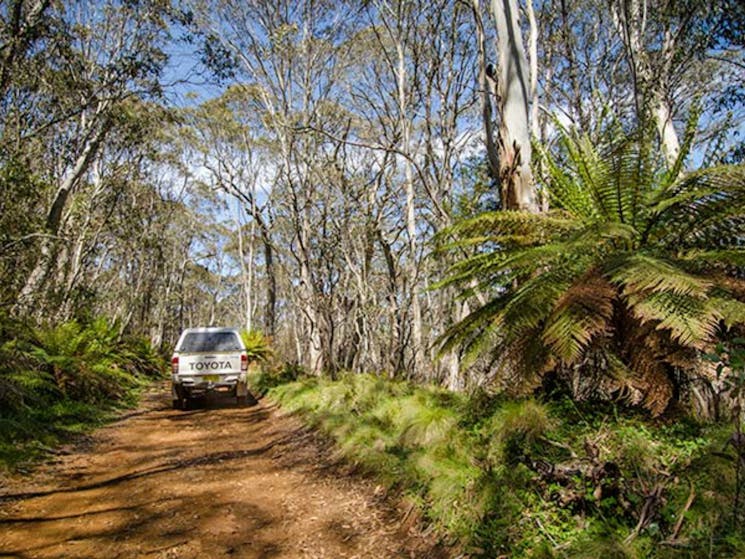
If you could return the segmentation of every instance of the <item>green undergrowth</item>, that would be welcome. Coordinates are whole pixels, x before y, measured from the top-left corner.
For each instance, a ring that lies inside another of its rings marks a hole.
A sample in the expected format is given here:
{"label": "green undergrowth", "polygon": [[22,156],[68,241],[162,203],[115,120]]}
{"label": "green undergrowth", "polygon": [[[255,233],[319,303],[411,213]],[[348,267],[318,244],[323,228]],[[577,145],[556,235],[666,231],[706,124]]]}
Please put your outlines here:
{"label": "green undergrowth", "polygon": [[267,358],[253,361],[249,366],[248,377],[248,383],[255,396],[265,396],[272,388],[295,381],[305,376],[305,372],[301,366],[288,363],[280,364],[273,362],[271,352]]}
{"label": "green undergrowth", "polygon": [[608,558],[745,557],[742,514],[735,518],[736,475],[733,449],[726,443],[732,434],[731,426],[703,425],[686,420],[664,423],[628,413],[618,415],[613,408],[581,407],[567,399],[511,401],[483,393],[464,395],[390,380],[372,375],[348,375],[336,381],[320,378],[307,378],[270,388],[268,396],[333,438],[342,457],[374,476],[384,485],[418,503],[423,513],[458,553],[473,557]]}
{"label": "green undergrowth", "polygon": [[134,406],[142,389],[154,379],[163,376],[164,360],[155,352],[147,341],[139,338],[121,337],[117,326],[104,319],[98,319],[85,324],[70,322],[55,325],[35,327],[4,317],[0,317],[0,468],[16,469],[37,458],[55,445],[66,441],[103,423],[119,410]]}

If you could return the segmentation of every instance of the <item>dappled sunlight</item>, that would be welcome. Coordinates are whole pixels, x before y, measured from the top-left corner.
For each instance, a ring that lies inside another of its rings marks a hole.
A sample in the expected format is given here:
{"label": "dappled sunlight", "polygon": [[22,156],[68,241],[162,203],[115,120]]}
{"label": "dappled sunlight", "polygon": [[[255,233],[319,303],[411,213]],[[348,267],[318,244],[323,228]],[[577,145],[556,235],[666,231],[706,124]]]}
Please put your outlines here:
{"label": "dappled sunlight", "polygon": [[101,430],[90,448],[65,456],[39,473],[36,486],[5,491],[0,497],[0,552],[19,556],[54,557],[218,556],[227,554],[238,557],[376,557],[375,548],[398,550],[403,544],[385,534],[384,523],[397,524],[385,509],[374,511],[365,489],[328,477],[319,466],[319,449],[307,430],[261,405],[238,408],[232,399],[210,398],[199,409],[183,412],[163,408],[164,394],[151,394],[145,409]]}

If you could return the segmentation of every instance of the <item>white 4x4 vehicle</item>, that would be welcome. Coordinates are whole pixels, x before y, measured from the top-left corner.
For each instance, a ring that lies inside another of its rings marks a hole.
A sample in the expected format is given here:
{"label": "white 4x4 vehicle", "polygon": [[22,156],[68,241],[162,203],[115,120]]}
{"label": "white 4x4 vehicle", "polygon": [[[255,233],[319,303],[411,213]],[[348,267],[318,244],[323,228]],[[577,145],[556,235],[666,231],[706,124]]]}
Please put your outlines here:
{"label": "white 4x4 vehicle", "polygon": [[246,377],[248,366],[248,360],[245,346],[237,329],[231,328],[190,328],[183,331],[176,346],[171,362],[172,366],[172,395],[174,409],[187,409],[192,398],[204,395],[210,391],[226,392],[236,397],[238,405],[246,405],[248,393]]}

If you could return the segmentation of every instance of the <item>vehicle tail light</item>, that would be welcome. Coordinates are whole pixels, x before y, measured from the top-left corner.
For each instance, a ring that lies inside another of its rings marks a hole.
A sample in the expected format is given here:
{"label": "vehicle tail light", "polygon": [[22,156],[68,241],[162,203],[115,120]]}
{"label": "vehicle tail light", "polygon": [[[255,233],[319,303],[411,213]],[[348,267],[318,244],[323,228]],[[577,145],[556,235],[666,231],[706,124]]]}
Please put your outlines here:
{"label": "vehicle tail light", "polygon": [[243,372],[247,371],[248,367],[248,358],[246,354],[241,354],[241,371]]}
{"label": "vehicle tail light", "polygon": [[179,364],[179,357],[177,356],[173,356],[171,361],[172,367],[172,371],[173,375],[178,374]]}

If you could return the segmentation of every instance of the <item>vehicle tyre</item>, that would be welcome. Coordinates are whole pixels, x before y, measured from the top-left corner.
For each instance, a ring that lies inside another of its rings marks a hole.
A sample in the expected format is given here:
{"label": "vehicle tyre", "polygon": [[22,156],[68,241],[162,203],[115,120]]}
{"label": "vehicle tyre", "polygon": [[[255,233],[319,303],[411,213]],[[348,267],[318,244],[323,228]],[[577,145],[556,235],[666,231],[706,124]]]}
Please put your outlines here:
{"label": "vehicle tyre", "polygon": [[250,391],[244,396],[237,396],[237,402],[238,406],[254,406],[258,404],[258,400],[257,400]]}
{"label": "vehicle tyre", "polygon": [[182,400],[178,399],[173,399],[172,401],[172,405],[174,410],[178,410],[182,409]]}

